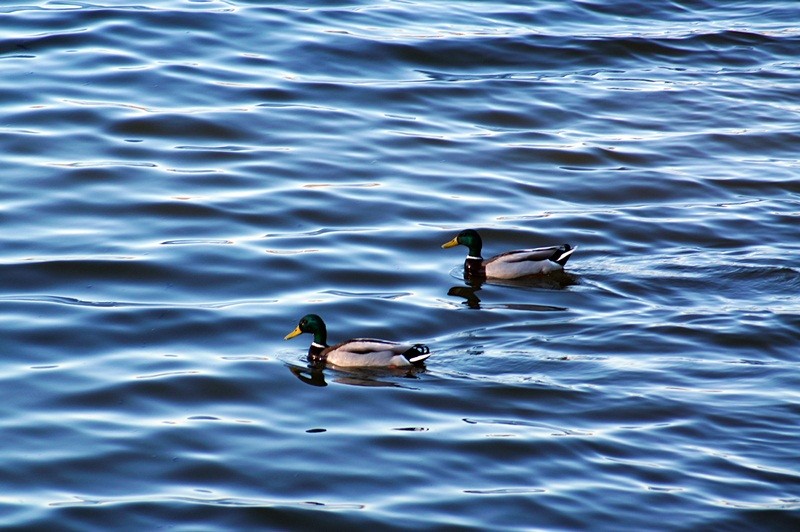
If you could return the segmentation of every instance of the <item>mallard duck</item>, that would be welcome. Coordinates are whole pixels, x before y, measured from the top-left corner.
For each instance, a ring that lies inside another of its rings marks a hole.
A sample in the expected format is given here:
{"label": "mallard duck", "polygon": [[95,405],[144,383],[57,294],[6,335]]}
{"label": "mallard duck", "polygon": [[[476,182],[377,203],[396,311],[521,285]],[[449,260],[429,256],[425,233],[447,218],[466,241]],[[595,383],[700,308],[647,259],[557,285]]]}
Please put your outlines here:
{"label": "mallard duck", "polygon": [[419,366],[431,355],[428,346],[421,344],[400,343],[378,339],[360,338],[353,339],[331,346],[327,346],[327,333],[326,326],[322,319],[316,314],[308,314],[301,319],[295,329],[284,337],[286,341],[303,333],[310,333],[314,335],[308,354],[309,362],[321,364],[326,363],[342,367],[386,367]]}
{"label": "mallard duck", "polygon": [[450,241],[442,245],[442,248],[449,248],[458,245],[468,246],[469,252],[464,264],[466,278],[480,277],[502,279],[512,279],[537,274],[545,274],[555,271],[562,270],[571,255],[577,248],[566,244],[540,248],[508,251],[485,260],[481,257],[482,241],[478,232],[472,229],[467,229],[462,231]]}

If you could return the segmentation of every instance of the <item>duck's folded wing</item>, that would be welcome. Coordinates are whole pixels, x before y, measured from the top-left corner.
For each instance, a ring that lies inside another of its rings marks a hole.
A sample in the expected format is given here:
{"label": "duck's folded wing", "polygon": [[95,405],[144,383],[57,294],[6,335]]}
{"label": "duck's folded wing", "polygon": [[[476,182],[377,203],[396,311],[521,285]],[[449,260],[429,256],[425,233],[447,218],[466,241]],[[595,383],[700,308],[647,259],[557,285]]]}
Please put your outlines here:
{"label": "duck's folded wing", "polygon": [[354,338],[331,347],[331,351],[335,351],[346,352],[354,354],[362,354],[374,352],[381,352],[388,351],[401,353],[412,345],[408,344],[401,344],[397,342],[370,338]]}
{"label": "duck's folded wing", "polygon": [[487,260],[486,263],[499,262],[512,263],[529,261],[534,262],[549,260],[557,261],[564,253],[571,253],[572,249],[567,246],[553,246],[531,249],[515,250],[500,254]]}
{"label": "duck's folded wing", "polygon": [[429,356],[429,352],[424,345],[422,350],[409,343],[401,343],[383,340],[367,338],[357,338],[332,346],[327,352],[327,360],[335,365],[344,366],[401,366],[420,362]]}

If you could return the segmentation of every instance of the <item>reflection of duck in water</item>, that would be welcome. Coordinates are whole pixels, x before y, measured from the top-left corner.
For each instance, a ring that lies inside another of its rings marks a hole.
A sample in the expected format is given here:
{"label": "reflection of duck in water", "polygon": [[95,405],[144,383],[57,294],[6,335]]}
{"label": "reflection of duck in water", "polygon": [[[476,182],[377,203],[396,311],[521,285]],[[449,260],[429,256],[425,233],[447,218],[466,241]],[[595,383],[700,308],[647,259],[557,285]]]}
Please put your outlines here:
{"label": "reflection of duck in water", "polygon": [[485,305],[481,303],[481,299],[477,296],[476,292],[481,290],[479,283],[471,283],[471,286],[454,286],[449,289],[448,295],[460,297],[466,300],[464,304],[471,309],[498,309],[528,311],[540,312],[561,311],[566,311],[567,308],[558,306],[523,303],[497,303]]}
{"label": "reflection of duck in water", "polygon": [[315,364],[330,364],[342,367],[388,367],[421,366],[424,360],[430,356],[430,351],[427,345],[400,343],[377,339],[361,338],[352,339],[332,346],[327,345],[327,332],[325,324],[317,314],[308,314],[301,319],[298,326],[284,338],[290,339],[303,333],[310,333],[314,335],[308,354],[309,361]]}
{"label": "reflection of duck in water", "polygon": [[455,286],[450,288],[447,295],[460,297],[466,300],[465,303],[469,308],[476,309],[481,308],[481,301],[475,292],[481,290],[480,285],[474,286]]}
{"label": "reflection of duck in water", "polygon": [[[418,379],[418,374],[425,371],[424,366],[405,366],[401,368],[349,368],[345,370],[339,368],[329,376],[334,383],[365,387],[409,387],[395,380],[399,378],[406,379]],[[321,364],[311,364],[307,366],[299,366],[287,363],[290,372],[302,382],[311,386],[322,387],[328,386],[324,370]]]}
{"label": "reflection of duck in water", "polygon": [[469,252],[464,264],[465,278],[476,278],[513,279],[530,275],[545,274],[562,270],[571,255],[577,248],[568,244],[532,249],[514,250],[503,253],[484,260],[481,255],[482,241],[478,232],[472,229],[467,229],[462,231],[450,241],[442,245],[442,249],[462,245],[468,247]]}
{"label": "reflection of duck in water", "polygon": [[327,386],[322,369],[315,367],[303,367],[292,365],[287,365],[293,375],[295,375],[298,379],[307,384],[318,387],[323,387]]}

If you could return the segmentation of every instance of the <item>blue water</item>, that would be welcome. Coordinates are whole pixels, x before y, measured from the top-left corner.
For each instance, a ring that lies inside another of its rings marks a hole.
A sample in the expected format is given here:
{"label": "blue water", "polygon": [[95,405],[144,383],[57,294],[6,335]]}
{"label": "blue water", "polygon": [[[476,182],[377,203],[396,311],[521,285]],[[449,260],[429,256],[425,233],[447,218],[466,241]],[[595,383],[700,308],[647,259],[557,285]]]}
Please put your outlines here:
{"label": "blue water", "polygon": [[[800,528],[800,275],[797,239],[800,216],[800,4],[793,1],[426,1],[265,3],[253,1],[158,1],[104,5],[68,0],[0,6],[0,152],[3,156],[0,220],[0,528],[131,530],[333,529],[786,530]],[[308,336],[282,340],[309,311],[325,317],[331,341],[361,336],[428,343],[434,353],[424,369],[352,371],[307,368]],[[567,242],[580,247],[568,263],[567,283],[541,279],[470,286],[461,277],[466,248],[439,248],[466,227],[481,229],[486,254]]]}

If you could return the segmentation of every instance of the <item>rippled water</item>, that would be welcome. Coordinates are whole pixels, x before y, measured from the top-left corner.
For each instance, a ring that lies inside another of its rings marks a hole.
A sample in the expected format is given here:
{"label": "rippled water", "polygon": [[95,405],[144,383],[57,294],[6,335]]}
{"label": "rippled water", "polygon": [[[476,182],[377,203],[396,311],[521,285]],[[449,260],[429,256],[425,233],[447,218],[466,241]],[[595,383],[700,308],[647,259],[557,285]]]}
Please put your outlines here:
{"label": "rippled water", "polygon": [[[546,529],[788,529],[800,526],[800,348],[798,221],[800,214],[800,5],[792,1],[564,1],[521,2],[411,1],[274,3],[207,1],[147,2],[126,6],[54,1],[0,7],[0,143],[4,164],[0,203],[0,413],[0,527],[83,529],[403,528]],[[426,342],[434,353],[423,370],[313,371],[305,363],[308,338],[281,340],[308,311],[323,315],[333,341],[357,335]],[[568,284],[541,280],[468,286],[460,277],[465,251],[438,247],[465,227],[481,228],[486,253],[569,242],[580,247],[568,264]]]}

